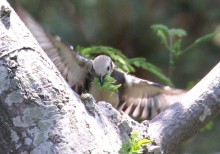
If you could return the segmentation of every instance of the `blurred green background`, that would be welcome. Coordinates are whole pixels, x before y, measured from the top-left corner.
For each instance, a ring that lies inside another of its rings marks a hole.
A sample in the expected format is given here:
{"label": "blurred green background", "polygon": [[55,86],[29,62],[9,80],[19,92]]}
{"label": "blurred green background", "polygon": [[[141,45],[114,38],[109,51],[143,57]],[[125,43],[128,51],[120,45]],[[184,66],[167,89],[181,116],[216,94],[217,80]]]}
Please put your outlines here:
{"label": "blurred green background", "polygon": [[[188,35],[184,40],[183,45],[187,46],[192,43],[195,39],[208,33],[219,31],[220,15],[219,5],[220,1],[216,0],[209,1],[193,0],[195,1],[185,0],[181,0],[177,1],[173,0],[113,0],[67,0],[63,1],[57,0],[19,0],[26,10],[50,32],[60,36],[67,42],[75,46],[78,45],[87,47],[93,45],[104,45],[113,47],[121,50],[129,57],[135,57],[139,56],[144,57],[150,62],[162,69],[163,73],[168,75],[169,55],[167,51],[150,27],[153,24],[163,24],[171,28],[181,28],[187,31]],[[220,50],[219,35],[217,35],[214,40],[193,49],[179,58],[175,65],[176,68],[172,80],[177,88],[185,88],[191,83],[196,83],[201,79],[219,62],[220,56]],[[211,153],[220,153],[220,125],[217,117],[211,130],[206,130],[201,132],[190,140],[180,148],[178,153],[206,154]],[[160,80],[148,72],[139,69],[135,75],[150,80],[160,82]],[[15,1],[10,0],[9,2],[14,3]]]}

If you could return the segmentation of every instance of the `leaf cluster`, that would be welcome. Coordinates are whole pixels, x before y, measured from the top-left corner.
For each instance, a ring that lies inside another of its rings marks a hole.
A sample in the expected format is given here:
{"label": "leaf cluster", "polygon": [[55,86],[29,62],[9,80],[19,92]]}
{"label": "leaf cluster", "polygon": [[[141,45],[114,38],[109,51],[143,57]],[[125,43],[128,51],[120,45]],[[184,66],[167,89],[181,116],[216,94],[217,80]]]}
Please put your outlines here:
{"label": "leaf cluster", "polygon": [[124,144],[123,145],[119,153],[122,154],[142,154],[143,152],[143,146],[152,142],[151,140],[147,139],[140,139],[140,136],[138,132],[133,132],[133,134],[132,132],[129,140],[128,143]]}
{"label": "leaf cluster", "polygon": [[104,83],[105,84],[101,85],[98,78],[96,77],[94,78],[93,83],[94,84],[98,87],[103,88],[112,92],[118,92],[118,88],[122,85],[120,84],[116,84],[116,80],[112,77],[110,75],[106,75],[104,79]]}
{"label": "leaf cluster", "polygon": [[86,48],[77,46],[77,51],[78,51],[83,55],[92,59],[93,59],[98,55],[102,54],[110,56],[111,58],[117,66],[123,70],[123,71],[128,72],[130,73],[135,71],[135,68],[129,63],[129,59],[119,50],[111,47],[105,46],[94,46],[88,47]]}
{"label": "leaf cluster", "polygon": [[197,46],[205,43],[212,40],[215,37],[216,33],[210,33],[196,39],[193,43],[186,47],[182,48],[182,46],[183,38],[187,36],[187,32],[184,30],[183,29],[169,28],[166,26],[162,24],[155,24],[150,27],[156,32],[156,33],[161,42],[168,50],[168,51],[174,55],[174,57],[178,57],[184,53]]}
{"label": "leaf cluster", "polygon": [[205,43],[212,40],[215,36],[216,35],[215,33],[211,33],[203,36],[197,39],[191,44],[184,48],[182,48],[182,46],[183,38],[187,36],[187,32],[184,30],[183,29],[169,28],[167,26],[160,24],[154,24],[156,25],[152,25],[151,27],[156,33],[161,42],[169,52],[169,77],[172,78],[176,62],[179,57],[191,49],[197,46]]}

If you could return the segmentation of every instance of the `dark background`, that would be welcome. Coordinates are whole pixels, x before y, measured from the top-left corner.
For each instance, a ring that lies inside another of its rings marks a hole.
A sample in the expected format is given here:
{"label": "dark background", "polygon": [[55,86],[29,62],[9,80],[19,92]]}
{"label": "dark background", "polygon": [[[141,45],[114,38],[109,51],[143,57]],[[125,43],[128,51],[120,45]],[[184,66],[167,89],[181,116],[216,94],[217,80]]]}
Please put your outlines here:
{"label": "dark background", "polygon": [[[188,34],[183,42],[183,46],[187,46],[199,37],[212,32],[220,31],[219,21],[220,22],[220,0],[196,0],[192,1],[188,0],[181,0],[177,1],[173,0],[113,0],[67,0],[63,1],[59,0],[20,0],[20,2],[28,12],[50,32],[60,36],[67,42],[75,46],[78,45],[88,47],[92,45],[104,45],[113,47],[121,50],[129,57],[135,57],[139,56],[144,57],[150,62],[162,69],[163,73],[168,75],[169,55],[167,51],[150,27],[153,24],[163,24],[171,28],[181,28],[186,30]],[[196,83],[206,75],[219,61],[220,55],[219,47],[220,36],[217,35],[215,39],[198,47],[194,48],[179,58],[175,65],[176,68],[172,80],[176,87],[185,89],[191,82]],[[202,131],[181,147],[179,153],[193,153],[204,154],[220,152],[220,125],[217,117],[211,130]],[[135,75],[150,80],[160,82],[159,79],[148,72],[139,69]],[[11,0],[12,3],[16,2]]]}

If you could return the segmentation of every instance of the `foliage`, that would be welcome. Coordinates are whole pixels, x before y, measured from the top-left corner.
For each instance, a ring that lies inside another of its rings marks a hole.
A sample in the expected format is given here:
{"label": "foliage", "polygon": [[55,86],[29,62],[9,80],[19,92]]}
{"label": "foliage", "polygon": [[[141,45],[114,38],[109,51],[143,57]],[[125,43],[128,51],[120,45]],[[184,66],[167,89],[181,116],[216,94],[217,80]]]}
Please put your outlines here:
{"label": "foliage", "polygon": [[129,63],[129,59],[123,54],[122,53],[121,51],[111,47],[103,46],[94,46],[88,47],[86,48],[77,46],[77,51],[78,51],[83,55],[90,58],[94,59],[97,55],[102,54],[104,54],[110,56],[117,66],[121,68],[123,71],[128,72],[130,73],[135,71],[134,67]]}
{"label": "foliage", "polygon": [[212,130],[214,126],[214,122],[212,121],[211,121],[205,125],[200,131],[203,132],[204,131],[208,131]]}
{"label": "foliage", "polygon": [[104,83],[105,84],[101,85],[97,77],[94,78],[93,83],[99,87],[101,87],[107,90],[114,92],[118,92],[118,88],[122,85],[121,84],[117,84],[116,86],[115,82],[116,84],[116,80],[112,77],[110,75],[106,75],[104,79]]}
{"label": "foliage", "polygon": [[139,58],[131,58],[129,61],[131,64],[137,67],[139,67],[149,71],[155,75],[167,84],[171,86],[173,86],[173,84],[169,78],[168,78],[163,74],[162,73],[161,69],[160,69],[154,65],[148,62],[147,62],[145,58],[141,58],[137,57]]}
{"label": "foliage", "polygon": [[122,148],[121,148],[119,153],[122,154],[141,154],[143,151],[142,145],[143,146],[152,142],[151,140],[147,139],[140,139],[139,133],[138,132],[134,132],[130,134],[132,135],[131,136],[128,143],[127,144],[123,144]]}
{"label": "foliage", "polygon": [[123,54],[122,53],[120,50],[110,47],[104,46],[94,46],[85,48],[78,46],[77,45],[77,50],[83,55],[90,58],[93,58],[99,54],[104,54],[110,56],[116,65],[125,72],[130,73],[135,72],[135,67],[139,67],[149,71],[155,75],[168,85],[172,85],[172,83],[162,72],[159,68],[152,64],[148,62],[147,62],[145,58],[130,58],[130,59]]}
{"label": "foliage", "polygon": [[[149,71],[155,75],[162,80],[166,84],[173,86],[173,85],[170,79],[165,76],[159,68],[154,65],[150,63],[144,58],[136,57],[138,58],[130,58],[130,59],[123,54],[120,50],[111,47],[103,46],[93,46],[85,48],[83,47],[77,46],[77,50],[83,55],[90,58],[93,58],[99,54],[104,54],[110,56],[116,65],[125,72],[130,73],[135,72],[135,67],[139,67],[141,68]],[[185,53],[191,49],[197,46],[213,39],[215,35],[215,33],[211,33],[201,37],[197,39],[191,44],[187,47],[183,48],[182,47],[183,38],[187,36],[187,32],[183,29],[169,28],[167,26],[160,24],[156,24],[151,26],[151,27],[157,34],[157,35],[161,42],[169,52],[169,73],[170,71],[169,77],[172,78],[172,75],[175,67],[175,63],[178,58]],[[114,92],[118,90],[115,88],[119,86],[114,87],[113,83],[113,80],[111,80],[110,83],[106,82],[105,88]]]}
{"label": "foliage", "polygon": [[197,39],[191,44],[188,46],[184,48],[182,48],[182,46],[183,38],[188,35],[186,31],[182,29],[168,28],[167,26],[160,24],[155,24],[150,27],[157,33],[157,35],[161,42],[169,52],[169,63],[170,77],[172,77],[172,75],[174,68],[176,60],[182,55],[191,49],[197,46],[205,43],[212,40],[215,36],[217,34],[213,33],[207,34]]}
{"label": "foliage", "polygon": [[[160,24],[156,24],[151,26],[151,27],[157,34],[157,35],[161,42],[169,52],[169,73],[170,71],[169,77],[172,78],[172,76],[175,66],[175,64],[178,58],[185,53],[191,49],[197,46],[205,43],[213,39],[216,34],[215,33],[211,33],[203,36],[197,39],[191,44],[183,49],[182,46],[183,38],[187,36],[187,32],[183,29],[169,28],[167,26]],[[130,73],[135,72],[135,67],[139,67],[145,70],[149,71],[155,75],[159,78],[166,84],[173,86],[173,85],[170,79],[164,75],[160,69],[154,65],[150,63],[144,58],[136,57],[138,58],[130,58],[130,59],[123,54],[120,50],[111,47],[103,46],[93,46],[85,48],[83,47],[77,46],[77,50],[82,54],[86,56],[86,57],[93,58],[99,54],[104,54],[110,56],[117,66],[125,72]]]}

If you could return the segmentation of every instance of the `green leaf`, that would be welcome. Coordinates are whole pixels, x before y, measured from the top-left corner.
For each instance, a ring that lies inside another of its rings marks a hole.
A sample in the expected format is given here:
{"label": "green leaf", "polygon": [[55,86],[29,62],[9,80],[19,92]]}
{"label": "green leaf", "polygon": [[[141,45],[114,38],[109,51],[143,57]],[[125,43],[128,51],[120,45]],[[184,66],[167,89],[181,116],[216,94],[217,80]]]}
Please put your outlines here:
{"label": "green leaf", "polygon": [[169,34],[173,36],[182,38],[183,37],[187,35],[187,32],[186,31],[182,29],[177,29],[173,28],[169,30]]}
{"label": "green leaf", "polygon": [[141,139],[143,140],[139,140],[137,144],[139,145],[143,145],[153,142],[151,140],[147,139]]}
{"label": "green leaf", "polygon": [[168,33],[168,29],[169,31],[168,27],[162,24],[154,24],[150,27],[155,31],[156,31],[160,30],[166,32],[164,33]]}
{"label": "green leaf", "polygon": [[212,121],[211,121],[207,124],[200,130],[201,132],[206,131],[211,131],[212,130],[214,126],[214,122]]}
{"label": "green leaf", "polygon": [[181,53],[182,54],[199,45],[207,42],[210,41],[215,37],[216,33],[211,33],[207,34],[197,39],[190,45],[184,49]]}
{"label": "green leaf", "polygon": [[144,69],[149,71],[155,75],[165,83],[171,86],[173,86],[173,85],[170,79],[164,75],[160,69],[154,65],[148,62],[147,62],[145,58],[132,58],[131,60],[130,58],[130,63],[137,67],[140,67]]}
{"label": "green leaf", "polygon": [[163,44],[168,47],[168,38],[169,30],[167,26],[160,24],[155,24],[150,27],[157,33],[157,35],[160,39],[162,44]]}
{"label": "green leaf", "polygon": [[204,43],[210,41],[215,37],[216,33],[209,33],[211,34],[207,34],[195,40],[196,41],[192,44],[196,44],[195,45]]}
{"label": "green leaf", "polygon": [[[140,139],[140,136],[138,132],[132,132],[129,140],[129,143],[125,144],[124,143],[120,151],[120,153],[121,153],[125,154],[123,153],[124,151],[127,154],[128,153],[129,154],[141,154],[143,151],[142,145],[143,146],[152,142],[151,140],[147,139]],[[127,153],[126,150],[128,150]]]}
{"label": "green leaf", "polygon": [[181,46],[182,40],[180,39],[176,41],[173,46],[173,50],[176,52],[172,53],[176,56],[174,57],[178,57],[180,55],[181,51]]}

